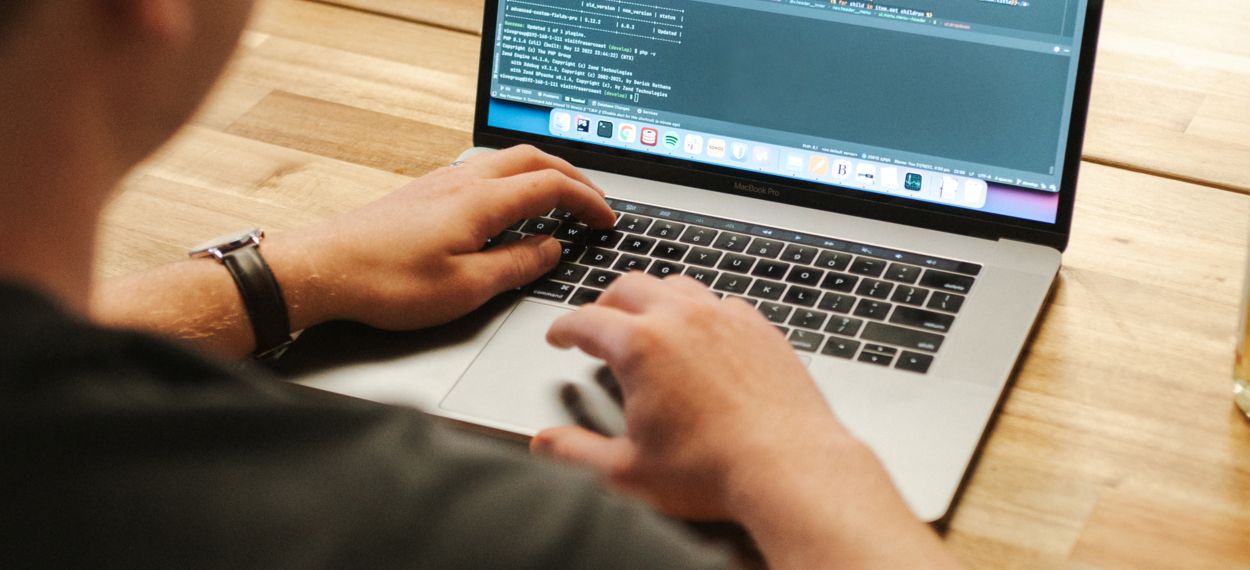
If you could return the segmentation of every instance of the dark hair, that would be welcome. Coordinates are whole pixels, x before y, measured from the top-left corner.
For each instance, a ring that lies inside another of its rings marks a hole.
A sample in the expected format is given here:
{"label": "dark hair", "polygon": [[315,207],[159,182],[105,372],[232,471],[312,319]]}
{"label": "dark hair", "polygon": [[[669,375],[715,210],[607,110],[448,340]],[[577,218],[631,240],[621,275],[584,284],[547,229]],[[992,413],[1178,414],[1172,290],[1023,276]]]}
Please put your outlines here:
{"label": "dark hair", "polygon": [[22,15],[30,5],[30,0],[0,0],[0,40],[6,35],[11,27]]}

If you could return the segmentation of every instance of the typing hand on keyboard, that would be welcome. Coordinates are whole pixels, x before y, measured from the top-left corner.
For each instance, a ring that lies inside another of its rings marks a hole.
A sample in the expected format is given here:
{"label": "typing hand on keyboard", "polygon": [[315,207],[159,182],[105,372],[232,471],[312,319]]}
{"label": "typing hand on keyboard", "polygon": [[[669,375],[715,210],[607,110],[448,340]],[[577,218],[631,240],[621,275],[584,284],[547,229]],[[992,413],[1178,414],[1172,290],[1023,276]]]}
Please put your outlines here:
{"label": "typing hand on keyboard", "polygon": [[480,156],[430,174],[364,208],[298,233],[276,235],[265,243],[268,250],[281,252],[287,262],[278,275],[294,314],[316,310],[318,315],[307,315],[300,321],[314,323],[334,319],[353,319],[379,328],[408,330],[444,323],[470,312],[499,293],[525,285],[553,270],[561,255],[561,245],[542,227],[530,228],[534,236],[482,252],[483,244],[519,219],[537,218],[557,207],[575,214],[589,228],[610,228],[616,219],[599,189],[569,163],[530,147],[519,147]]}

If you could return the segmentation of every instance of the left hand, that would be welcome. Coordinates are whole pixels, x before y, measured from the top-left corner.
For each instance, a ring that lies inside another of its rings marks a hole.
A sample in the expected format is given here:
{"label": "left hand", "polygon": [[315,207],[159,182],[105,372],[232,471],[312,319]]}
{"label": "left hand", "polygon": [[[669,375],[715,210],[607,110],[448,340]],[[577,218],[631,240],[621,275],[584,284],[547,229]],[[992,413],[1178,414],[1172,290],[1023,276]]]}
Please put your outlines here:
{"label": "left hand", "polygon": [[365,207],[299,233],[272,236],[263,246],[286,295],[295,329],[330,320],[352,320],[388,330],[410,330],[445,323],[476,309],[496,294],[524,285],[544,275],[558,263],[561,247],[550,237],[533,237],[482,252],[483,243],[519,220],[542,216],[554,208],[569,209],[583,222],[596,229],[610,228],[616,219],[599,189],[568,162],[525,145],[473,158],[459,166],[440,169]]}

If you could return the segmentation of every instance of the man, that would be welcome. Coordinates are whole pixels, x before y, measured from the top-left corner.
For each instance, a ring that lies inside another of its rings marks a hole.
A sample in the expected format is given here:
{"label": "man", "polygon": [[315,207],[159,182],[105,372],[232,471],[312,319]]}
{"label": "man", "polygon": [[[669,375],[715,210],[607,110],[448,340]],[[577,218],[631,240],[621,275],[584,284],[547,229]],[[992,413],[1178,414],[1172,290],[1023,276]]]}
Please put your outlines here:
{"label": "man", "polygon": [[[0,446],[6,455],[0,476],[9,497],[0,513],[0,566],[231,567],[421,566],[590,567],[721,567],[732,561],[634,502],[602,491],[588,475],[443,431],[415,412],[319,393],[227,367],[132,329],[152,331],[221,358],[242,358],[260,343],[231,274],[212,258],[189,261],[93,287],[92,259],[100,213],[123,175],[164,141],[190,116],[230,55],[250,9],[250,0],[7,0],[0,4],[0,157],[0,403]],[[770,563],[779,567],[939,567],[953,564],[933,534],[909,515],[874,456],[838,423],[782,337],[746,304],[716,299],[694,281],[626,275],[597,302],[557,322],[549,341],[605,359],[622,382],[630,437],[611,440],[574,427],[549,430],[533,440],[533,451],[592,468],[619,489],[679,518],[737,520],[750,531]],[[453,320],[499,293],[540,277],[556,263],[560,249],[550,238],[536,238],[481,252],[483,242],[513,222],[561,206],[596,228],[615,221],[597,188],[564,160],[520,147],[435,172],[364,209],[299,232],[272,236],[259,248],[281,290],[293,330],[333,319],[350,319],[389,329],[413,329]],[[695,360],[675,348],[698,343],[714,351]]]}

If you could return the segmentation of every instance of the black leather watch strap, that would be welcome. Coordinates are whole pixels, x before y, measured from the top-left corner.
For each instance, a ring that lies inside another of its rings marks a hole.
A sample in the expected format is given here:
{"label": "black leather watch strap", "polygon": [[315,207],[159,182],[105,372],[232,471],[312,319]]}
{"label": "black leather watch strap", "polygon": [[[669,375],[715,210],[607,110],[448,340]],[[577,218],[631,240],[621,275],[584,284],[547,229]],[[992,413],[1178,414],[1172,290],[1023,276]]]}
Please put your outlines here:
{"label": "black leather watch strap", "polygon": [[224,254],[221,260],[233,277],[252,325],[256,341],[255,357],[262,359],[272,359],[281,356],[291,343],[289,314],[281,289],[268,265],[256,246],[239,248]]}

